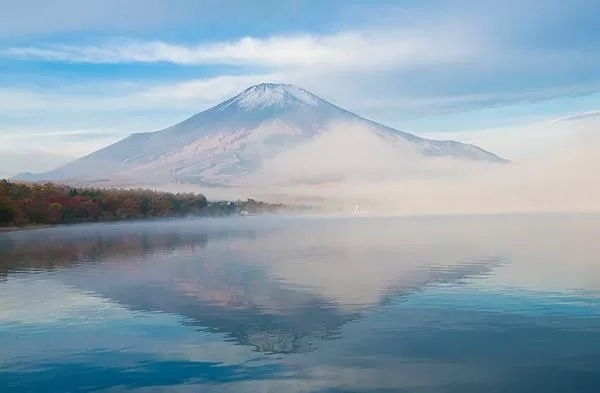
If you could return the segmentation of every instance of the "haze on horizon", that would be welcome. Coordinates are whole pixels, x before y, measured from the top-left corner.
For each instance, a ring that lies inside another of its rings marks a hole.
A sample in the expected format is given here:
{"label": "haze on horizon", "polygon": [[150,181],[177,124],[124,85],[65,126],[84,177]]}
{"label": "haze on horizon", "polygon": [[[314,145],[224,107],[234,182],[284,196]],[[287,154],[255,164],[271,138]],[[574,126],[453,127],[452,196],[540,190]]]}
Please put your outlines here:
{"label": "haze on horizon", "polygon": [[[511,161],[509,165],[472,164],[449,158],[423,159],[408,152],[400,157],[390,146],[370,138],[355,124],[337,121],[327,125],[326,133],[282,155],[266,159],[263,167],[235,187],[206,190],[199,186],[164,183],[153,187],[204,192],[210,197],[236,198],[253,197],[277,201],[316,201],[328,207],[351,206],[357,203],[373,213],[480,213],[538,211],[600,211],[600,133],[600,98],[598,6],[592,0],[560,1],[449,1],[357,4],[340,1],[318,4],[306,2],[229,2],[225,5],[213,1],[141,2],[91,1],[89,8],[70,0],[59,1],[47,8],[39,1],[29,0],[16,4],[0,0],[4,10],[0,21],[0,141],[0,176],[12,176],[25,171],[45,172],[136,133],[163,129],[238,93],[250,85],[265,82],[293,83],[364,117],[427,138],[472,143]],[[139,177],[140,185],[150,184],[149,178]]]}

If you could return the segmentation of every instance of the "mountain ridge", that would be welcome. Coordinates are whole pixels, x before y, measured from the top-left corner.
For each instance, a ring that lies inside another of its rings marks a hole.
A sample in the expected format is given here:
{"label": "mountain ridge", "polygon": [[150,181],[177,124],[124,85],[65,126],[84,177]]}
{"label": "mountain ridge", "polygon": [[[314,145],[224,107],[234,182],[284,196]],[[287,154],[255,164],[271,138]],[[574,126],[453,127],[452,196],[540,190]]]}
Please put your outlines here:
{"label": "mountain ridge", "polygon": [[441,141],[423,138],[407,132],[396,130],[360,116],[329,102],[295,85],[275,83],[262,83],[248,88],[233,97],[162,130],[132,134],[119,141],[51,171],[39,175],[27,176],[29,180],[51,180],[58,181],[110,179],[152,179],[157,182],[174,182],[228,184],[262,168],[264,162],[324,133],[334,124],[348,124],[364,129],[367,135],[376,136],[386,143],[406,145],[425,157],[451,157],[456,159],[502,163],[507,161],[477,146],[454,141]]}

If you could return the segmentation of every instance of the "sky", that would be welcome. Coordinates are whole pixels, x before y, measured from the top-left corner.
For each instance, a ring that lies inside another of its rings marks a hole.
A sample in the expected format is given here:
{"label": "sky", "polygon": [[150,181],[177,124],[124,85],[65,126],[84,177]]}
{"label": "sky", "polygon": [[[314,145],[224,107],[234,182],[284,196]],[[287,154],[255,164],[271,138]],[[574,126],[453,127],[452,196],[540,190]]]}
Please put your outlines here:
{"label": "sky", "polygon": [[360,115],[421,136],[472,142],[514,161],[556,152],[582,127],[595,133],[600,122],[600,6],[596,0],[484,0],[327,1],[291,0],[234,1],[200,0],[57,0],[50,2],[40,0],[0,1],[0,177],[27,171],[45,171],[137,132],[159,130],[210,107],[258,82],[282,82],[295,84]]}

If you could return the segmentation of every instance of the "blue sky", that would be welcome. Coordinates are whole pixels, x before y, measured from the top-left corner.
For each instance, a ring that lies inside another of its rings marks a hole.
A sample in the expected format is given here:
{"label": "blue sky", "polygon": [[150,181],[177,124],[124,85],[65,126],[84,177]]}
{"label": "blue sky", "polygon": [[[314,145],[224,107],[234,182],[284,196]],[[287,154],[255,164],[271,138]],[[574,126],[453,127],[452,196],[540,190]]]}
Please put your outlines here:
{"label": "blue sky", "polygon": [[586,113],[586,127],[597,127],[600,107],[600,4],[594,0],[413,1],[300,1],[100,0],[0,1],[0,175],[48,169],[133,133],[163,128],[207,108],[253,84],[268,81],[294,83],[352,111],[394,127],[430,137],[453,138],[475,143],[513,159],[551,150],[570,134],[572,123],[557,119]]}

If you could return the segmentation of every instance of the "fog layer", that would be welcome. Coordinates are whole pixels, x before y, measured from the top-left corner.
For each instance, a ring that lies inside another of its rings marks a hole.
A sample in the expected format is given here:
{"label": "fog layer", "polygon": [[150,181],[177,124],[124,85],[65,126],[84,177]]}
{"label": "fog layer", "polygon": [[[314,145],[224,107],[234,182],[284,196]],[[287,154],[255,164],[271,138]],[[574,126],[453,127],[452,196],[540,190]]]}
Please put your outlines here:
{"label": "fog layer", "polygon": [[259,198],[289,202],[313,202],[327,209],[352,211],[354,204],[358,203],[363,213],[411,214],[529,212],[577,212],[600,211],[600,159],[597,152],[600,148],[600,136],[596,130],[596,119],[576,119],[555,123],[553,127],[560,127],[565,136],[563,144],[546,154],[505,164],[475,162],[466,160],[419,156],[407,146],[392,146],[384,140],[349,124],[332,124],[331,129],[308,143],[266,162],[262,172],[245,180],[238,192]]}

